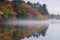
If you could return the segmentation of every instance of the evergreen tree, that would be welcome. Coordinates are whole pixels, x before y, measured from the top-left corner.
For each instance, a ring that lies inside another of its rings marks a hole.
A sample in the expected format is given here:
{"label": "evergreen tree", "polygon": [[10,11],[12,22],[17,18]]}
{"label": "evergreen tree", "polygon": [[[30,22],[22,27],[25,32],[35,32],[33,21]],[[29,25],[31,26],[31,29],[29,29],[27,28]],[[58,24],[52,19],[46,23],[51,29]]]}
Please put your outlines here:
{"label": "evergreen tree", "polygon": [[46,4],[44,4],[43,3],[42,8],[43,15],[49,15],[48,10],[47,12]]}
{"label": "evergreen tree", "polygon": [[15,13],[18,9],[18,5],[19,5],[25,1],[21,0],[13,0],[13,6]]}
{"label": "evergreen tree", "polygon": [[26,3],[31,6],[33,4],[29,1]]}

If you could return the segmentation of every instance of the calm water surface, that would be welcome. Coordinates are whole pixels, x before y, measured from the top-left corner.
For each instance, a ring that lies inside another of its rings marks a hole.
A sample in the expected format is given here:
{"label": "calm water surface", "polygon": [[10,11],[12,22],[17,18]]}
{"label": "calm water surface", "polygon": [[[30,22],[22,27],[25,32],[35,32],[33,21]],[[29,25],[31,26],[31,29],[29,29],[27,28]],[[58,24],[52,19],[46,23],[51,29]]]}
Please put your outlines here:
{"label": "calm water surface", "polygon": [[[46,36],[39,36],[38,38],[31,36],[33,37],[27,38],[26,37],[23,39],[21,40],[60,40],[60,23],[55,23],[53,24],[49,24],[48,31],[47,29]],[[58,21],[57,20],[57,22],[58,22]]]}
{"label": "calm water surface", "polygon": [[[11,21],[7,22],[11,25],[6,24],[8,25],[1,25],[2,29],[1,33],[2,31],[3,33],[2,37],[6,37],[7,36],[3,36],[5,35],[10,36],[8,34],[12,32],[12,36],[11,39],[14,40],[60,40],[60,20],[53,19],[49,19],[49,20],[35,21],[28,21],[30,20],[26,21],[26,19],[24,22],[19,20]],[[5,38],[7,39],[9,37]]]}

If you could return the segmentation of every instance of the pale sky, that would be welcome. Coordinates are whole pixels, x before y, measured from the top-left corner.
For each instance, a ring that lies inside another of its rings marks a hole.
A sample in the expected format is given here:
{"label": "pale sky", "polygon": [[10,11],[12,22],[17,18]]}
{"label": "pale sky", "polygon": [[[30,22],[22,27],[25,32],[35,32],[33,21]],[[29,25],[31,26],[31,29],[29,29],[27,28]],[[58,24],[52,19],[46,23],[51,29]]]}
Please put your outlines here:
{"label": "pale sky", "polygon": [[59,13],[60,15],[60,0],[26,0],[24,1],[29,1],[35,3],[33,2],[37,3],[35,2],[41,2],[39,3],[44,4],[44,2],[47,6],[47,8],[50,14],[54,13],[52,14],[58,14]]}

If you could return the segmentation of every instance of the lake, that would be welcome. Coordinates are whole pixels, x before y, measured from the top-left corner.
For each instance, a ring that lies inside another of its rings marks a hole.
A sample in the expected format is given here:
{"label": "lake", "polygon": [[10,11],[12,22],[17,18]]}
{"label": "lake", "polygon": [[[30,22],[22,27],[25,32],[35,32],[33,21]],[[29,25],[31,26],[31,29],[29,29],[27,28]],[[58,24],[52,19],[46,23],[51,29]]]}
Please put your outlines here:
{"label": "lake", "polygon": [[6,40],[4,39],[9,40],[60,40],[60,20],[52,19],[48,19],[50,20],[40,20],[42,21],[36,20],[14,20],[6,21],[2,24],[0,24],[0,40],[3,40],[1,39]]}
{"label": "lake", "polygon": [[55,23],[53,24],[49,24],[49,26],[47,30],[46,34],[43,38],[43,36],[39,36],[38,38],[34,37],[33,36],[29,38],[25,38],[21,40],[60,40],[60,23]]}

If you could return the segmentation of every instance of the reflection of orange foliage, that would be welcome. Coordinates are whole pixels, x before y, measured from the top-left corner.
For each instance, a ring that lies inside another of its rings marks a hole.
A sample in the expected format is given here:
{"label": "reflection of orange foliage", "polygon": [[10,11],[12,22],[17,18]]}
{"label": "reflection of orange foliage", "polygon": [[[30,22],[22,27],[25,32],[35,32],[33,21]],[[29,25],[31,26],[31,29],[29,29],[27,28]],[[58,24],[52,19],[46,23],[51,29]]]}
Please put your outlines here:
{"label": "reflection of orange foliage", "polygon": [[6,35],[5,38],[7,40],[12,40],[12,34],[10,33]]}
{"label": "reflection of orange foliage", "polygon": [[0,12],[0,14],[4,14],[4,12]]}
{"label": "reflection of orange foliage", "polygon": [[4,30],[7,32],[2,33],[2,30],[0,30],[0,40],[3,40],[1,39],[6,40],[12,40],[12,36],[14,35],[12,35],[15,30],[16,32],[16,29],[10,29],[10,31],[8,30]]}
{"label": "reflection of orange foliage", "polygon": [[3,3],[1,2],[0,2],[1,5]]}
{"label": "reflection of orange foliage", "polygon": [[[24,13],[24,15],[26,15],[29,19],[33,19],[33,17],[36,17],[37,19],[44,19],[44,17],[42,14],[39,10],[31,7],[31,6],[28,5],[27,3],[22,3],[22,4],[18,5],[18,11],[19,13]],[[0,14],[4,14],[4,11],[6,14],[5,15],[8,16],[8,18],[12,18],[12,19],[15,19],[16,18],[17,12],[14,12],[14,10],[13,10],[13,5],[12,5],[12,2],[9,2],[8,4],[3,5],[2,9],[1,9],[2,11],[0,11]],[[43,25],[41,25],[40,24],[38,26],[35,27],[30,26],[23,29],[20,29],[19,31],[21,31],[19,33],[20,38],[26,37],[26,36],[29,36],[31,33],[39,31],[42,28]],[[11,40],[12,39],[13,30],[10,29],[10,31],[6,33],[5,33],[5,38],[6,40]],[[3,35],[2,32],[0,32],[0,40],[2,37]],[[7,14],[9,14],[9,16]],[[10,31],[12,31],[10,32]],[[3,9],[3,10],[2,9]],[[3,11],[3,12],[2,12]],[[10,15],[11,14],[11,15]],[[15,29],[16,30],[16,29]],[[1,31],[1,30],[0,30]],[[18,31],[18,30],[17,31]]]}
{"label": "reflection of orange foliage", "polygon": [[27,27],[27,29],[23,29],[21,33],[20,32],[20,37],[23,38],[28,36],[32,34],[31,33],[37,32],[41,30],[39,29],[44,29],[42,28],[43,26],[44,25],[40,24],[36,27],[37,26],[32,27],[32,26]]}

